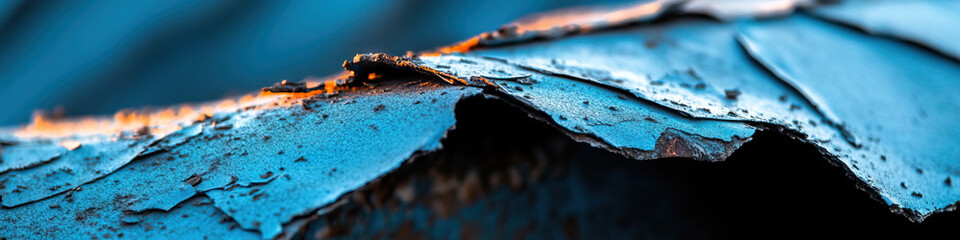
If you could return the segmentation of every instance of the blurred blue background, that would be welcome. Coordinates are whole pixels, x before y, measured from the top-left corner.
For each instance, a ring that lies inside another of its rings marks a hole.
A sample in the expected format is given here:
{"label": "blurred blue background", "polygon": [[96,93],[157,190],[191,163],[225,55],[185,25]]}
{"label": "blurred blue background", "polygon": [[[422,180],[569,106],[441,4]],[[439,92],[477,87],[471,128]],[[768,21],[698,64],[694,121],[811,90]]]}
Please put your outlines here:
{"label": "blurred blue background", "polygon": [[[453,1],[429,0],[279,1],[187,1],[181,0],[125,1],[117,0],[61,1],[0,0],[0,126],[26,123],[35,109],[51,109],[61,105],[68,116],[112,113],[120,109],[203,101],[250,92],[284,79],[300,80],[308,76],[322,77],[341,71],[340,63],[357,53],[382,52],[393,54],[429,49],[463,40],[482,32],[494,30],[501,25],[530,13],[572,6],[598,4],[587,0],[540,0],[526,1],[504,0],[473,0]],[[628,2],[631,0],[603,0],[604,3]]]}

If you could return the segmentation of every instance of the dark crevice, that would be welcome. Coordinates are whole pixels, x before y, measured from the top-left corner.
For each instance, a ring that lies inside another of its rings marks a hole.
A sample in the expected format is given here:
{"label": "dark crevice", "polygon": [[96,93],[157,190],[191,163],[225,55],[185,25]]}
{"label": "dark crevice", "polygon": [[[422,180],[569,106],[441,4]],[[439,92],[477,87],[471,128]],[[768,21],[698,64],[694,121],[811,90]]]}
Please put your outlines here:
{"label": "dark crevice", "polygon": [[[569,238],[665,238],[698,239],[793,236],[878,238],[935,236],[950,233],[960,221],[960,214],[953,212],[937,214],[918,224],[889,211],[887,207],[856,187],[857,181],[848,177],[846,170],[827,161],[815,147],[776,131],[760,131],[725,162],[711,163],[679,158],[638,161],[573,141],[557,130],[528,117],[526,113],[504,102],[481,98],[469,98],[457,105],[457,126],[443,142],[444,149],[423,156],[344,198],[348,202],[324,215],[313,218],[297,237],[312,238],[317,236],[350,238],[391,237],[439,238],[472,236],[500,238],[526,237],[558,239]],[[523,180],[517,185],[501,178],[499,186],[490,182],[512,171]],[[455,182],[453,190],[438,191],[437,183]],[[538,166],[550,170],[536,178],[530,177]]]}

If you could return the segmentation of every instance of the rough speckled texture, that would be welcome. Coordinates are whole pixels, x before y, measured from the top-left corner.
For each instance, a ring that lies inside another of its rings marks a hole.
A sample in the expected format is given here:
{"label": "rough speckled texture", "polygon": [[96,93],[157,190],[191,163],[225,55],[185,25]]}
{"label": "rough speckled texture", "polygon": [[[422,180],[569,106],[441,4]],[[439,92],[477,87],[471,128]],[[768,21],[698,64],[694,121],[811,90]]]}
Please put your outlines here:
{"label": "rough speckled texture", "polygon": [[[639,159],[674,157],[687,157],[711,161],[721,161],[753,134],[754,128],[744,123],[728,122],[705,119],[699,120],[690,119],[675,111],[635,97],[625,92],[590,82],[579,81],[569,77],[545,74],[492,60],[462,56],[424,57],[419,59],[422,64],[464,79],[483,82],[512,100],[542,113],[540,117],[565,129],[575,138]],[[452,66],[447,69],[440,66]]]}
{"label": "rough speckled texture", "polygon": [[[833,142],[821,144],[826,150],[836,155],[859,177],[879,191],[888,204],[906,209],[911,216],[921,219],[931,213],[946,208],[960,200],[960,191],[945,182],[960,166],[960,149],[956,145],[960,131],[957,122],[960,116],[960,65],[953,61],[920,48],[868,35],[803,16],[797,16],[783,20],[741,24],[741,38],[746,48],[756,59],[782,79],[802,92],[824,111],[828,112],[861,140],[862,148],[852,148]],[[832,148],[847,148],[847,151],[836,151]],[[802,48],[808,51],[795,51]]]}
{"label": "rough speckled texture", "polygon": [[[255,107],[217,114],[185,126],[180,131],[164,136],[116,134],[77,137],[82,146],[72,150],[60,147],[62,138],[17,138],[14,128],[0,130],[3,167],[0,171],[0,233],[16,238],[131,237],[180,238],[185,236],[240,239],[288,236],[314,214],[323,214],[350,199],[344,195],[388,174],[421,153],[438,150],[444,135],[456,125],[455,106],[468,97],[500,98],[574,139],[636,159],[679,157],[721,162],[759,131],[786,135],[816,147],[827,160],[839,162],[870,193],[880,195],[892,208],[918,221],[932,213],[951,209],[960,196],[949,178],[958,176],[956,160],[960,156],[954,137],[958,135],[960,68],[940,35],[927,35],[937,31],[883,32],[932,47],[923,48],[846,28],[800,14],[778,19],[748,19],[726,22],[663,13],[683,13],[694,8],[673,8],[674,1],[658,1],[666,4],[623,21],[571,21],[580,24],[600,24],[607,30],[585,35],[590,26],[554,29],[560,33],[548,42],[527,38],[480,43],[461,53],[398,57],[379,54],[360,55],[345,64],[358,78],[334,82],[347,85],[338,93],[318,94],[294,93],[263,108]],[[888,26],[909,26],[913,23],[891,18]],[[663,16],[660,22],[624,27]],[[936,10],[926,5],[915,14]],[[740,9],[754,15],[764,10]],[[368,80],[369,72],[383,75]]]}
{"label": "rough speckled texture", "polygon": [[61,146],[47,143],[24,143],[11,146],[4,146],[0,152],[0,174],[12,170],[17,170],[27,168],[48,162],[60,157],[61,154],[67,151],[67,149]]}
{"label": "rough speckled texture", "polygon": [[62,193],[109,174],[127,164],[142,152],[154,140],[148,139],[129,139],[107,140],[84,143],[78,148],[64,153],[60,158],[32,168],[14,171],[10,171],[0,175],[0,194],[2,194],[2,206],[7,207],[14,207]]}

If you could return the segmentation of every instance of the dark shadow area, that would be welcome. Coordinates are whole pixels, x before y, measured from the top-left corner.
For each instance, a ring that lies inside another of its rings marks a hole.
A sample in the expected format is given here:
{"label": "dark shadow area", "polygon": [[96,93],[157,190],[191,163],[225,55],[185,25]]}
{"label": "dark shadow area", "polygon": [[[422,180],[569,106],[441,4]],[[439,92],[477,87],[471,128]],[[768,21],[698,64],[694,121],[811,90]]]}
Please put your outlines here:
{"label": "dark shadow area", "polygon": [[954,212],[934,215],[922,224],[909,222],[906,218],[890,212],[884,204],[870,198],[842,168],[830,164],[812,147],[776,133],[761,132],[725,162],[711,163],[682,159],[632,160],[570,140],[559,131],[531,118],[516,108],[498,100],[475,98],[461,101],[457,108],[458,127],[447,136],[443,150],[420,157],[381,179],[345,197],[349,202],[326,215],[311,220],[299,237],[310,239],[317,237],[348,238],[368,238],[557,239],[686,239],[810,237],[838,237],[876,238],[944,236],[960,222],[960,215]]}

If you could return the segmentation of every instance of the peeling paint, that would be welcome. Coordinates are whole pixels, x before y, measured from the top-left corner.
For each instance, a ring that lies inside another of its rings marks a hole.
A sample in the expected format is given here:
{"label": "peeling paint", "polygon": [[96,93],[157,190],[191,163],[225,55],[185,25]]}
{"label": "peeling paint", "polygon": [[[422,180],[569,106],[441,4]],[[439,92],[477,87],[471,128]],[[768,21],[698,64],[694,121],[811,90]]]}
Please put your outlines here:
{"label": "peeling paint", "polygon": [[[494,89],[510,98],[512,102],[517,102],[540,113],[540,117],[563,128],[573,137],[638,159],[649,159],[657,157],[656,144],[667,129],[725,142],[720,147],[707,149],[703,152],[673,152],[680,156],[715,161],[722,160],[753,133],[753,127],[740,123],[705,120],[691,120],[672,110],[632,97],[625,97],[625,93],[588,82],[584,82],[560,76],[548,75],[495,61],[485,59],[456,56],[422,57],[421,61],[427,66],[449,65],[453,67],[437,71],[448,71],[452,75],[465,79],[485,78],[495,87]],[[469,61],[472,64],[455,64]]]}
{"label": "peeling paint", "polygon": [[[696,19],[686,19],[680,18],[654,25],[573,37],[547,42],[541,42],[475,51],[466,55],[499,59],[510,64],[552,75],[560,75],[622,89],[633,95],[682,112],[688,116],[721,120],[754,121],[791,126],[793,121],[804,123],[822,121],[821,114],[815,111],[806,98],[769,74],[761,67],[755,65],[736,40],[736,28],[728,24]],[[828,138],[834,130],[827,128],[815,132],[816,138]],[[740,93],[731,99],[726,92],[734,89]],[[814,126],[793,126],[794,128],[822,128]]]}
{"label": "peeling paint", "polygon": [[392,56],[381,53],[376,54],[357,54],[352,61],[345,61],[342,67],[365,80],[369,74],[374,73],[378,70],[391,69],[406,71],[411,71],[427,75],[433,75],[451,84],[455,83],[470,84],[463,79],[429,68],[423,67],[418,63],[417,58],[398,56]]}
{"label": "peeling paint", "polygon": [[86,143],[78,148],[65,153],[58,159],[33,168],[7,172],[0,175],[0,194],[2,194],[2,206],[7,207],[14,207],[42,199],[65,192],[89,182],[110,174],[132,160],[144,150],[153,140],[147,139],[121,139],[116,141]]}
{"label": "peeling paint", "polygon": [[[354,189],[391,170],[418,151],[430,151],[438,148],[440,140],[453,125],[453,106],[459,99],[476,93],[476,89],[465,89],[411,85],[396,87],[383,86],[368,91],[394,89],[388,92],[373,95],[341,93],[337,98],[314,102],[311,112],[292,111],[285,109],[264,112],[254,117],[255,123],[218,132],[208,141],[184,145],[176,152],[194,157],[201,161],[207,156],[222,158],[209,172],[202,174],[203,180],[197,187],[213,199],[217,207],[238,221],[243,228],[260,230],[266,239],[280,234],[281,226],[296,216],[306,214],[332,202],[340,195]],[[374,110],[381,104],[390,105],[379,111]],[[262,181],[273,176],[277,178],[269,182]],[[227,186],[232,182],[238,182],[236,187]]]}
{"label": "peeling paint", "polygon": [[[923,44],[932,50],[866,34],[800,14],[771,19],[761,17],[788,15],[797,7],[812,6],[813,1],[786,1],[723,5],[702,1],[649,1],[622,8],[575,9],[533,16],[463,43],[432,52],[402,56],[363,53],[343,63],[346,72],[323,82],[281,83],[262,89],[260,96],[220,102],[225,106],[160,118],[169,114],[151,113],[148,117],[123,113],[94,121],[105,129],[85,129],[81,135],[70,135],[65,126],[85,126],[82,120],[56,122],[52,133],[42,120],[25,127],[0,130],[0,222],[0,231],[16,238],[135,237],[177,238],[187,236],[240,239],[287,237],[313,217],[334,211],[343,204],[382,204],[350,192],[373,184],[416,156],[441,149],[441,141],[456,124],[455,108],[464,98],[479,97],[501,99],[573,139],[635,159],[688,158],[712,162],[723,161],[760,131],[786,135],[814,146],[829,160],[838,162],[862,183],[866,191],[877,194],[895,210],[918,222],[935,212],[952,210],[960,196],[951,183],[960,153],[956,145],[960,71],[950,36],[934,28],[911,29],[917,22],[854,17],[852,8],[841,5],[813,11],[813,15]],[[459,176],[449,186],[437,179],[435,190],[469,203],[485,193],[478,186],[495,178],[473,172]],[[523,187],[519,171],[509,170],[495,177],[512,188]],[[933,8],[926,2],[908,4],[938,19],[954,16]],[[395,194],[400,201],[411,202],[419,196],[414,187],[399,187]],[[883,15],[891,9],[879,7],[863,9]],[[731,22],[684,15],[705,14]]]}
{"label": "peeling paint", "polygon": [[[957,63],[914,46],[868,35],[807,17],[797,16],[783,20],[745,23],[741,27],[741,38],[746,49],[764,66],[811,98],[822,108],[829,109],[849,130],[862,138],[863,148],[837,151],[833,148],[850,149],[845,146],[830,142],[821,145],[838,158],[856,175],[878,191],[888,203],[896,208],[905,208],[908,216],[920,220],[932,213],[949,207],[960,199],[960,192],[943,184],[942,180],[956,174],[952,169],[960,168],[956,159],[960,158],[960,151],[955,145],[960,129],[956,124],[960,111],[960,81],[960,67]],[[908,189],[900,188],[901,182],[907,182]],[[810,51],[794,51],[802,48]]]}
{"label": "peeling paint", "polygon": [[11,170],[18,170],[32,167],[40,165],[58,158],[62,154],[68,150],[64,147],[47,143],[21,143],[11,146],[3,146],[0,150],[0,174],[4,173]]}
{"label": "peeling paint", "polygon": [[[237,113],[221,122],[232,124],[234,128],[217,130],[211,120],[194,127],[185,128],[183,134],[167,142],[173,145],[140,158],[133,163],[106,177],[55,197],[31,204],[3,210],[5,214],[21,215],[57,204],[57,209],[80,212],[111,202],[113,216],[124,211],[152,216],[156,210],[180,212],[184,202],[200,193],[212,199],[210,206],[216,207],[230,223],[236,222],[243,229],[258,230],[265,239],[280,235],[280,226],[298,215],[307,214],[331,202],[345,192],[352,190],[391,170],[418,151],[430,151],[439,148],[439,141],[453,125],[453,105],[461,98],[475,94],[478,90],[446,87],[427,81],[427,85],[397,81],[369,89],[342,93],[335,98],[316,99],[311,110],[304,110],[297,106]],[[96,236],[99,230],[78,225],[66,224],[78,229],[68,230],[56,228],[56,224],[15,221],[2,227],[30,226],[35,227],[50,226],[43,230],[55,238],[68,237],[80,233]],[[132,223],[121,223],[119,217],[96,216],[89,219],[118,229]],[[126,146],[129,142],[87,143],[77,150],[99,149],[97,144]],[[16,195],[5,195],[3,201],[17,200]],[[145,222],[127,218],[124,222],[133,222],[142,226]],[[94,209],[94,214],[110,210]],[[347,134],[343,132],[364,133],[359,135]],[[74,221],[66,219],[58,222],[69,223]]]}
{"label": "peeling paint", "polygon": [[193,124],[166,136],[145,150],[141,155],[146,155],[157,151],[164,150],[168,150],[168,151],[177,146],[184,143],[190,139],[199,135],[202,133],[203,129],[201,124]]}

